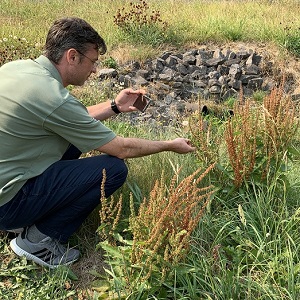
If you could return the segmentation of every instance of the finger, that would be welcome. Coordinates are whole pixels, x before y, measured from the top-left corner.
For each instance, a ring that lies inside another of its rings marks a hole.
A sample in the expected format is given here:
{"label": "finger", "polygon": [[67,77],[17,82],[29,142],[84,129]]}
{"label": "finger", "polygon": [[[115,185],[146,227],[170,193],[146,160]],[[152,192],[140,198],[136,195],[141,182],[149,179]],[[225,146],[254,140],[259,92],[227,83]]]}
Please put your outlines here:
{"label": "finger", "polygon": [[191,141],[187,139],[186,142],[189,146],[193,148],[193,150],[196,150],[196,148],[192,143]]}
{"label": "finger", "polygon": [[129,106],[128,108],[132,111],[138,111],[138,109],[137,108],[133,106]]}
{"label": "finger", "polygon": [[137,90],[132,90],[128,93],[133,94],[139,94],[137,95],[142,94],[144,95],[146,93],[145,90],[141,89]]}

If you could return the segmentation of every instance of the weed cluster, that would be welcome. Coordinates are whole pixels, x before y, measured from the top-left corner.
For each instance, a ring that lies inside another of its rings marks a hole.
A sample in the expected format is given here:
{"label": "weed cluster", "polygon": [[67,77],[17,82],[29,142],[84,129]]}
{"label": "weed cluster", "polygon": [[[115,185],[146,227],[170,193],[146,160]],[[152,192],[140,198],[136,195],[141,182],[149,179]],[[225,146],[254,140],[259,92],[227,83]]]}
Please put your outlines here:
{"label": "weed cluster", "polygon": [[235,118],[229,119],[225,131],[225,137],[229,159],[234,173],[234,186],[240,187],[244,180],[248,180],[253,171],[256,158],[257,136],[258,112],[254,110],[252,113],[249,100],[243,105],[236,105],[235,110]]}
{"label": "weed cluster", "polygon": [[226,130],[226,140],[230,162],[234,172],[234,183],[236,187],[240,186],[251,177],[261,182],[267,182],[274,179],[284,164],[283,160],[286,156],[299,124],[295,116],[295,106],[290,97],[283,97],[283,81],[279,88],[274,88],[270,95],[265,96],[262,107],[251,108],[248,100],[244,106],[239,105],[235,109],[237,116],[228,122]]}
{"label": "weed cluster", "polygon": [[270,95],[264,98],[264,125],[265,129],[264,140],[264,152],[267,159],[264,166],[265,168],[262,173],[264,178],[270,171],[274,173],[277,169],[282,168],[283,160],[289,153],[289,148],[294,139],[299,125],[299,121],[296,117],[296,107],[291,98],[283,95],[283,82],[281,87],[273,90]]}
{"label": "weed cluster", "polygon": [[101,204],[101,208],[99,212],[101,222],[101,226],[97,230],[103,240],[106,240],[115,245],[114,234],[116,231],[118,223],[120,220],[123,202],[122,193],[117,201],[112,195],[109,202],[105,195],[105,188],[106,176],[106,172],[107,171],[103,170],[103,178],[101,188],[101,198],[100,200]]}
{"label": "weed cluster", "polygon": [[161,182],[157,181],[148,199],[144,199],[137,216],[132,207],[131,211],[130,226],[133,233],[133,244],[132,263],[143,264],[149,271],[146,277],[150,275],[154,266],[160,267],[164,278],[168,270],[169,266],[176,266],[183,261],[189,249],[191,234],[198,224],[200,219],[212,193],[212,186],[199,187],[200,183],[213,167],[213,164],[203,173],[199,177],[200,169],[193,174],[185,178],[180,184],[176,185],[176,176],[174,176],[171,184],[166,195],[165,179],[162,175]]}
{"label": "weed cluster", "polygon": [[174,176],[168,188],[165,183],[166,179],[162,173],[161,179],[157,181],[152,190],[148,199],[145,198],[136,214],[133,202],[133,198],[131,195],[131,213],[129,222],[130,224],[129,228],[132,234],[132,241],[122,239],[119,234],[114,236],[118,238],[117,243],[110,244],[108,240],[99,244],[106,250],[106,255],[111,263],[112,270],[109,270],[109,274],[113,275],[113,287],[119,289],[131,296],[137,290],[143,290],[154,294],[162,292],[162,283],[174,280],[174,270],[179,267],[184,261],[189,250],[191,242],[191,235],[197,226],[214,191],[213,186],[209,185],[205,186],[204,179],[214,166],[212,165],[200,175],[200,168],[177,185],[177,176]]}
{"label": "weed cluster", "polygon": [[144,0],[140,0],[136,3],[130,2],[128,8],[123,7],[122,9],[118,9],[114,18],[114,24],[118,26],[121,30],[124,36],[128,38],[132,42],[142,44],[140,43],[148,44],[154,46],[159,44],[163,42],[167,39],[166,30],[168,26],[167,22],[162,20],[160,12],[157,10],[151,10],[149,4]]}
{"label": "weed cluster", "polygon": [[125,31],[129,32],[133,29],[141,29],[145,26],[151,26],[159,24],[163,26],[167,26],[167,23],[162,21],[161,17],[160,12],[155,10],[149,11],[150,8],[147,2],[143,0],[139,0],[139,3],[135,3],[131,2],[129,4],[130,8],[127,12],[124,7],[122,9],[118,9],[117,13],[114,17],[114,23],[119,27]]}
{"label": "weed cluster", "polygon": [[[208,166],[213,163],[219,162],[219,149],[215,146],[221,144],[223,137],[222,125],[222,121],[220,121],[220,117],[223,118],[223,112],[217,114],[217,118],[211,115],[209,115],[209,122],[200,108],[196,114],[191,116],[189,123],[189,128],[192,136],[193,142],[197,149],[196,155],[198,156],[199,163],[203,163],[204,166]],[[199,101],[199,107],[201,107],[201,101]]]}
{"label": "weed cluster", "polygon": [[[267,182],[274,179],[280,170],[284,168],[284,159],[288,157],[291,144],[295,136],[299,125],[299,121],[296,117],[296,108],[291,98],[283,95],[284,78],[281,85],[273,90],[269,95],[265,95],[262,105],[250,99],[243,101],[241,94],[240,100],[235,102],[234,109],[234,116],[229,117],[224,121],[217,124],[218,130],[213,128],[217,125],[211,117],[208,121],[200,112],[197,122],[191,119],[191,131],[194,142],[197,147],[198,156],[204,165],[208,162],[212,163],[213,161],[218,163],[217,173],[218,178],[223,178],[223,184],[237,188],[250,181],[258,182],[267,184]],[[228,159],[224,160],[225,155]]]}

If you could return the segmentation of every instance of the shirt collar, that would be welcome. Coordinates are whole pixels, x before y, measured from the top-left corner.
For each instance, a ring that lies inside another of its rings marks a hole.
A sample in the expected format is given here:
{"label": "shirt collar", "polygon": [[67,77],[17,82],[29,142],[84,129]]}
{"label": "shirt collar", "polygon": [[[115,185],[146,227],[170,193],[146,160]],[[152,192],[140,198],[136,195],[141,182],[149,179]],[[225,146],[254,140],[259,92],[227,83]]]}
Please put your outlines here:
{"label": "shirt collar", "polygon": [[63,84],[63,82],[60,74],[55,66],[46,56],[42,55],[36,59],[35,60],[35,61],[49,71],[53,77],[57,80],[62,84]]}

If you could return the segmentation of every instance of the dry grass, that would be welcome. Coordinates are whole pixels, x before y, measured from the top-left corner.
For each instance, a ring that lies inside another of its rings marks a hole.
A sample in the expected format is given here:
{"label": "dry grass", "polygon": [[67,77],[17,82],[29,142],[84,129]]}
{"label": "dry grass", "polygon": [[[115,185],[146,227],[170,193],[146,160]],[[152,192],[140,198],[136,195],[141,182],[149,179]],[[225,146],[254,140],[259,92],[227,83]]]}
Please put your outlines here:
{"label": "dry grass", "polygon": [[78,276],[78,280],[73,282],[73,287],[74,289],[87,292],[91,290],[92,283],[95,279],[95,276],[91,274],[91,271],[95,271],[100,274],[104,274],[104,268],[107,268],[107,265],[104,260],[103,253],[100,251],[95,251],[94,249],[85,253],[83,257],[79,261],[75,263],[71,266],[71,270]]}

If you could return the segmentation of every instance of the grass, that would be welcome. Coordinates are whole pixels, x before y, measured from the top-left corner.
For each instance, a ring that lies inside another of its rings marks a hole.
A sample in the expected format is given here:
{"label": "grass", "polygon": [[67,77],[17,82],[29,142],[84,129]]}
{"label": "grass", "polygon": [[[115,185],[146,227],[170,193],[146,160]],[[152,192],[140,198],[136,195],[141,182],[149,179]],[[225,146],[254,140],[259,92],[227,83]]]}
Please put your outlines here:
{"label": "grass", "polygon": [[[289,210],[290,204],[284,202],[291,199],[277,199],[273,192],[267,193],[258,189],[246,195],[245,199],[237,199],[236,205],[231,206],[220,212],[223,216],[223,221],[214,215],[208,216],[201,225],[202,228],[195,237],[195,249],[201,248],[201,256],[197,250],[193,253],[198,253],[197,260],[192,254],[191,261],[197,262],[192,265],[197,268],[197,278],[202,278],[203,282],[197,282],[197,287],[202,296],[209,291],[217,299],[297,299],[299,295],[299,280],[298,276],[299,258],[299,237],[296,229],[299,221],[299,209]],[[214,248],[207,248],[206,241],[203,241],[203,232],[213,239]]]}
{"label": "grass", "polygon": [[0,293],[1,299],[50,299],[67,299],[76,293],[71,289],[70,279],[67,277],[72,275],[68,269],[62,267],[62,268],[52,271],[43,270],[35,265],[29,263],[24,259],[15,257],[8,248],[9,239],[3,233],[0,240],[1,258],[1,267],[0,276],[1,280],[0,289]]}
{"label": "grass", "polygon": [[[182,48],[188,44],[203,44],[211,42],[220,43],[235,41],[269,43],[290,47],[294,47],[294,54],[299,54],[299,31],[300,21],[293,12],[299,10],[299,3],[293,0],[275,1],[260,0],[256,1],[202,1],[170,0],[162,1],[152,0],[148,1],[152,9],[159,10],[162,20],[168,24],[167,28],[162,31],[158,42],[151,46],[152,41],[158,38],[156,30],[148,32],[139,29],[141,36],[134,30],[131,35],[127,35],[114,24],[114,17],[119,9],[128,7],[130,1],[74,1],[70,0],[64,1],[52,0],[48,1],[5,0],[1,1],[0,23],[0,39],[10,35],[25,38],[31,43],[43,43],[47,31],[54,19],[64,16],[76,15],[89,21],[99,32],[107,42],[110,52],[124,46],[134,45],[134,48],[126,55],[146,57],[157,53],[157,49],[167,44],[172,44]],[[122,56],[116,58],[122,61]],[[148,45],[146,51],[144,45]]]}
{"label": "grass", "polygon": [[[288,160],[288,172],[280,173],[265,186],[254,180],[233,193],[229,189],[220,189],[211,200],[190,240],[190,251],[183,263],[172,269],[171,276],[158,287],[155,282],[137,284],[136,290],[129,293],[121,283],[124,278],[115,277],[115,287],[118,282],[121,290],[112,296],[107,285],[111,277],[104,275],[103,268],[113,271],[100,250],[95,250],[101,238],[95,233],[100,223],[99,215],[96,210],[72,238],[72,243],[79,245],[83,258],[70,269],[64,268],[51,272],[14,256],[8,245],[10,236],[2,234],[0,240],[1,259],[0,276],[0,299],[40,299],[126,299],[158,299],[298,299],[300,295],[300,256],[298,227],[299,223],[300,162],[299,157],[300,134],[298,129],[293,142],[296,151],[289,155],[294,160]],[[133,59],[142,61],[170,48],[186,49],[203,45],[232,45],[240,43],[265,44],[269,48],[275,48],[281,58],[299,57],[299,19],[294,12],[299,10],[299,2],[294,0],[269,1],[265,0],[249,1],[147,0],[152,9],[159,10],[162,20],[167,22],[167,27],[162,34],[160,26],[143,31],[141,36],[137,29],[126,33],[114,24],[114,16],[119,8],[128,8],[130,1],[87,0],[75,1],[44,0],[38,1],[18,0],[2,0],[0,14],[0,65],[7,61],[39,55],[47,30],[54,19],[69,15],[76,15],[89,21],[105,39],[109,50],[102,60],[119,64]],[[129,174],[127,182],[116,194],[116,199],[122,195],[125,202],[121,226],[128,231],[129,200],[132,192],[135,206],[139,208],[144,198],[148,198],[157,179],[161,178],[163,169],[167,187],[175,173],[178,183],[194,172],[202,162],[192,154],[183,156],[170,153],[161,153],[151,156],[128,160]],[[164,130],[160,128],[149,128],[146,123],[135,128],[117,118],[106,123],[120,135],[163,139],[175,137],[177,133],[188,134],[184,128]],[[71,87],[72,91],[82,99],[87,106],[111,96],[109,90],[99,91],[96,76],[81,88]],[[262,104],[265,95],[258,91],[253,98],[258,105]],[[223,153],[224,149],[216,140],[215,146],[214,153]],[[111,260],[120,264],[128,262],[115,257]],[[216,181],[216,186],[225,183]],[[221,162],[227,161],[223,156]]]}

